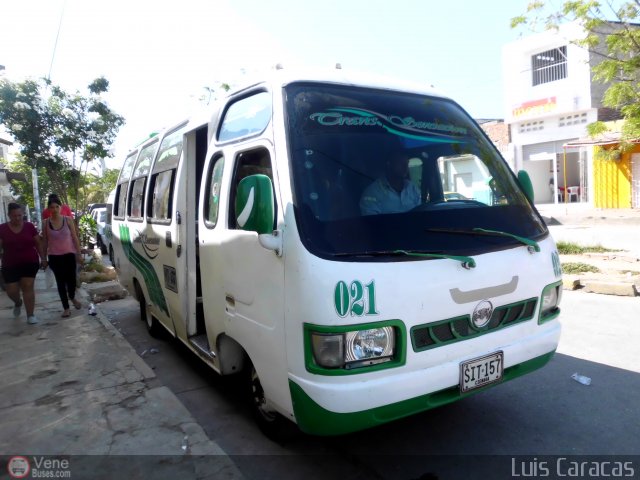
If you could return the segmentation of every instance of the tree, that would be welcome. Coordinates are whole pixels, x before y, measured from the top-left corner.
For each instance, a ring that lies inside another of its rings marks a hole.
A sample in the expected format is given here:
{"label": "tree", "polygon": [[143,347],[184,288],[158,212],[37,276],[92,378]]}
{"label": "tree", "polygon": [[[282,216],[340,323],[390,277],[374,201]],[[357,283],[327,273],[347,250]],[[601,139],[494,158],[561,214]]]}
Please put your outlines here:
{"label": "tree", "polygon": [[[85,175],[90,162],[110,156],[109,148],[115,139],[119,129],[124,123],[124,119],[111,110],[102,98],[100,94],[107,92],[109,83],[103,76],[92,82],[88,87],[89,96],[83,96],[79,93],[69,94],[58,87],[52,87],[52,93],[50,105],[56,120],[54,131],[57,146],[64,151],[72,155],[72,167],[76,169],[76,162],[79,158],[78,170],[82,171],[83,165]],[[79,196],[80,180],[79,174],[74,185],[77,200]],[[86,192],[84,192],[84,201],[80,202],[83,207],[86,203]]]}
{"label": "tree", "polygon": [[54,145],[53,126],[53,119],[47,104],[41,96],[41,86],[37,81],[29,80],[16,84],[6,80],[0,80],[0,123],[4,124],[6,128],[20,146],[20,152],[28,165],[33,168],[47,160],[55,160],[53,150]]}
{"label": "tree", "polygon": [[35,81],[31,80],[15,83],[5,80],[0,81],[0,123],[4,124],[19,145],[23,162],[31,168],[45,169],[52,190],[59,194],[64,202],[69,202],[69,193],[73,194],[76,208],[83,207],[86,202],[78,196],[84,180],[82,168],[86,171],[89,162],[111,156],[109,148],[112,144],[120,127],[124,124],[124,119],[109,108],[100,95],[107,92],[109,83],[103,76],[88,85],[89,94],[85,96],[77,92],[70,94],[47,80]]}
{"label": "tree", "polygon": [[203,88],[206,93],[202,94],[198,99],[201,104],[208,106],[212,100],[216,100],[218,99],[216,91],[220,91],[227,92],[232,88],[230,84],[222,82],[217,82],[217,87],[204,86]]}
{"label": "tree", "polygon": [[[564,1],[560,10],[553,11],[551,3],[535,0],[530,3],[525,14],[511,19],[512,28],[523,26],[535,32],[542,28],[556,30],[561,23],[572,22],[579,22],[585,30],[584,38],[573,41],[599,59],[592,65],[593,79],[608,85],[602,100],[603,105],[619,112],[625,121],[622,130],[621,150],[630,149],[632,141],[640,139],[640,26],[637,22],[640,18],[640,0],[625,1],[607,0],[602,1],[590,0]],[[606,132],[607,128],[603,122],[595,122],[587,126],[589,134],[593,136]]]}
{"label": "tree", "polygon": [[119,169],[106,169],[101,176],[90,174],[85,175],[84,189],[86,202],[87,204],[96,203],[104,203],[107,201],[109,193],[115,188],[119,173]]}

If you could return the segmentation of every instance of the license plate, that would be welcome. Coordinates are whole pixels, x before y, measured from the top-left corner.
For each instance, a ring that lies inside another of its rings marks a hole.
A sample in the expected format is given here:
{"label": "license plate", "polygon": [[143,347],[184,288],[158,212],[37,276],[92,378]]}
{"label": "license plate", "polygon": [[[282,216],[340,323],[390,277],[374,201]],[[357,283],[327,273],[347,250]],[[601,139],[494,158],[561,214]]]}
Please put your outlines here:
{"label": "license plate", "polygon": [[475,389],[480,388],[493,383],[500,382],[503,376],[503,352],[499,351],[492,354],[466,361],[460,364],[460,389],[461,393],[465,393]]}

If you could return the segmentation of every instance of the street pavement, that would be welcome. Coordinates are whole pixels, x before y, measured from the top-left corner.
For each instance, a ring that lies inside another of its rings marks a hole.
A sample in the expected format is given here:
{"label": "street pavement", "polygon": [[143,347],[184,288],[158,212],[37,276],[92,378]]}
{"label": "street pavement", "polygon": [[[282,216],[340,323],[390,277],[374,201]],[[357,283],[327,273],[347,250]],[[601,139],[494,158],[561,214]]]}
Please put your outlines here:
{"label": "street pavement", "polygon": [[73,478],[168,478],[235,479],[243,477],[235,465],[218,445],[210,439],[184,406],[168,388],[161,385],[154,373],[113,326],[99,313],[95,317],[88,314],[86,292],[80,288],[78,298],[82,299],[83,309],[73,310],[70,318],[61,318],[62,307],[55,287],[47,290],[44,275],[41,271],[36,278],[36,314],[40,324],[28,325],[23,307],[19,318],[13,318],[13,303],[4,292],[0,293],[0,457],[0,473],[22,463],[20,459],[11,460],[15,455],[26,458],[35,479],[38,462],[43,458],[68,459],[67,469]]}
{"label": "street pavement", "polygon": [[[72,478],[174,478],[231,479],[242,478],[240,471],[222,449],[210,439],[184,406],[167,387],[162,386],[151,369],[99,310],[95,317],[88,314],[87,290],[81,288],[78,293],[84,304],[82,310],[73,310],[71,318],[61,318],[62,308],[56,289],[46,289],[45,276],[41,271],[36,278],[36,315],[41,323],[28,326],[23,308],[19,319],[12,316],[13,303],[5,293],[0,293],[0,457],[0,471],[20,463],[24,456],[32,470],[42,466],[41,458],[67,459]],[[574,241],[587,245],[599,244],[612,248],[621,248],[640,259],[640,210],[597,211],[580,204],[538,206],[556,240]]]}

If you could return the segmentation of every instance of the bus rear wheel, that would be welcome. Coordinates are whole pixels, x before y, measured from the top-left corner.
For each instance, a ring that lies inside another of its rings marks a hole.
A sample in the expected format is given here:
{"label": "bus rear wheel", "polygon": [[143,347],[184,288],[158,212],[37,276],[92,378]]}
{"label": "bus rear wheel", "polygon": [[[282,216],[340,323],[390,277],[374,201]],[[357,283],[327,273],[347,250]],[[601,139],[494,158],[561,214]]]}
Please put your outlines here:
{"label": "bus rear wheel", "polygon": [[136,288],[136,296],[139,302],[140,318],[145,322],[148,331],[151,336],[155,338],[160,336],[160,328],[159,324],[155,318],[151,314],[148,309],[145,297],[140,286],[136,283],[135,290]]}

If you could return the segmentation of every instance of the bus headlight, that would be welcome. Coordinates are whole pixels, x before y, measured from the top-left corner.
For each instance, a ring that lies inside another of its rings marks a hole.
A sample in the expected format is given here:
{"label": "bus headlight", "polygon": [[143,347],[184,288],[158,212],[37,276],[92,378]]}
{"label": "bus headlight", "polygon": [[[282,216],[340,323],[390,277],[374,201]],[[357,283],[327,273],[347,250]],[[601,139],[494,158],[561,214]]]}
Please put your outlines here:
{"label": "bus headlight", "polygon": [[348,331],[341,334],[330,334],[313,332],[311,335],[313,356],[317,365],[326,368],[344,368],[349,369],[389,361],[393,358],[395,350],[395,336],[393,327],[387,326],[355,331]]}
{"label": "bus headlight", "polygon": [[393,355],[395,342],[393,328],[389,327],[382,327],[346,333],[345,361],[347,364],[347,368],[360,365],[361,363],[370,364],[372,359],[389,360]]}
{"label": "bus headlight", "polygon": [[549,285],[543,289],[541,300],[541,305],[538,323],[540,324],[555,318],[560,313],[559,305],[561,300],[563,287],[562,282],[556,282],[556,283]]}
{"label": "bus headlight", "polygon": [[344,363],[344,339],[343,335],[336,335],[328,334],[314,333],[311,335],[312,343],[313,355],[316,363],[321,366],[327,368],[334,368],[341,367]]}

